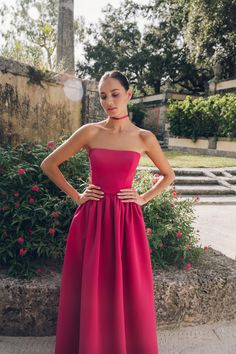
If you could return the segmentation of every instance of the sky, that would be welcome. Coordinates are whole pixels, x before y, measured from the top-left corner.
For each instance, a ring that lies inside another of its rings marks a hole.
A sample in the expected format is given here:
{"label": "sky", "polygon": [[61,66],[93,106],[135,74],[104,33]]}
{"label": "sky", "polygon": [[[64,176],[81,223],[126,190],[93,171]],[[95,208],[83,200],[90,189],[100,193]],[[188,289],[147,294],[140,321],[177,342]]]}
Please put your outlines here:
{"label": "sky", "polygon": [[[109,3],[116,7],[117,5],[118,7],[121,2],[121,0],[110,0],[112,1],[106,0],[74,0],[74,12],[75,16],[83,15],[86,19],[86,22],[97,22],[98,18],[101,17],[101,13],[102,15],[101,9],[103,8]],[[17,1],[15,0],[0,0],[0,4],[5,3],[11,5],[15,5],[13,4]],[[142,4],[147,4],[150,0],[133,0],[137,3]]]}
{"label": "sky", "polygon": [[[98,19],[102,14],[101,9],[105,7],[108,3],[110,3],[115,7],[120,6],[118,5],[122,2],[119,0],[111,0],[113,1],[105,0],[75,0],[74,3],[75,3],[75,7],[74,11],[76,16],[81,15],[85,17],[87,22],[96,22]],[[148,0],[137,0],[134,2],[141,4],[146,4],[150,1]]]}

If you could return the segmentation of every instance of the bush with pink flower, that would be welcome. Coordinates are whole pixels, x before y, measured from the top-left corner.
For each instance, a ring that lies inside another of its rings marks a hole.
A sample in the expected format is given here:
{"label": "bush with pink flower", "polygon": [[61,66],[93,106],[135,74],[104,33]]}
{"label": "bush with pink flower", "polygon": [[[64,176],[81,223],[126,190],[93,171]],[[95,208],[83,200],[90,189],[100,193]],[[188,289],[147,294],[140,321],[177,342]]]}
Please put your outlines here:
{"label": "bush with pink flower", "polygon": [[[175,190],[174,183],[161,193],[142,206],[143,213],[146,227],[146,232],[149,243],[152,264],[154,268],[167,268],[171,265],[180,268],[190,269],[192,264],[198,260],[200,255],[206,250],[199,246],[199,239],[198,230],[195,230],[193,223],[195,219],[194,206],[198,199],[196,198],[182,199],[178,198],[178,194]],[[154,174],[144,171],[137,171],[133,187],[137,189],[140,194],[144,193],[154,185],[161,178],[158,174]]]}
{"label": "bush with pink flower", "polygon": [[[69,198],[45,175],[40,167],[42,160],[55,148],[63,142],[50,142],[43,144],[35,144],[25,143],[13,148],[9,146],[0,146],[0,169],[1,173],[0,182],[0,227],[1,231],[0,236],[0,267],[6,270],[9,275],[24,278],[29,278],[36,274],[43,272],[45,259],[56,260],[54,261],[63,260],[66,239],[71,219],[76,208],[76,204]],[[67,161],[64,162],[60,168],[62,172],[71,184],[81,192],[83,191],[87,182],[89,169],[88,161],[85,150],[80,152]]]}
{"label": "bush with pink flower", "polygon": [[[17,277],[27,278],[44,273],[45,260],[52,260],[57,264],[63,260],[68,231],[74,213],[77,205],[59,189],[43,172],[40,167],[42,160],[55,148],[62,143],[62,139],[56,143],[51,141],[44,144],[36,144],[24,143],[14,148],[0,146],[0,169],[1,173],[0,184],[0,266],[5,269],[9,275]],[[151,200],[142,207],[150,249],[152,262],[154,267],[163,268],[173,265],[190,269],[191,265],[198,257],[202,250],[197,244],[198,238],[192,224],[194,220],[193,206],[198,198],[180,201],[174,188],[170,188]],[[86,151],[81,151],[59,166],[66,179],[82,194],[89,181],[89,161]],[[142,193],[153,186],[162,176],[143,171],[136,171],[133,187]]]}

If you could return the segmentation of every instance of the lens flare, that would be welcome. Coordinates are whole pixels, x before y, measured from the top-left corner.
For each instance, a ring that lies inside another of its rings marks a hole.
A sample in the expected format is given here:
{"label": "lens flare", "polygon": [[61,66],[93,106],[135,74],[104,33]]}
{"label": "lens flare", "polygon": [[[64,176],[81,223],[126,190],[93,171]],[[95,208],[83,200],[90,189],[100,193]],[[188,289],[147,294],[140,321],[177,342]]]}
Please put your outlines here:
{"label": "lens flare", "polygon": [[38,20],[40,15],[38,9],[36,7],[32,7],[28,9],[28,15],[29,15],[31,19],[36,20]]}
{"label": "lens flare", "polygon": [[83,89],[82,82],[78,79],[73,78],[69,79],[68,78],[65,82],[64,80],[64,85],[63,89],[66,96],[67,97],[71,100],[74,101],[78,101],[82,99],[83,95]]}

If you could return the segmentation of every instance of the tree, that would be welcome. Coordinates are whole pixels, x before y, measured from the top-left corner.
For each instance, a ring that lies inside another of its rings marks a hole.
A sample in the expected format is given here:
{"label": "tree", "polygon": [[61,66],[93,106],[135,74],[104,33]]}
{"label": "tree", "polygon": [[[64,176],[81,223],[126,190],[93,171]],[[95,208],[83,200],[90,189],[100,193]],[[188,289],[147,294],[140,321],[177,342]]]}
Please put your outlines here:
{"label": "tree", "polygon": [[[168,78],[176,90],[192,93],[204,93],[208,82],[213,76],[213,66],[215,62],[220,60],[223,65],[224,78],[235,76],[236,16],[235,0],[221,0],[217,2],[212,0],[153,0],[147,5],[138,5],[131,0],[126,0],[117,9],[109,5],[104,10],[105,18],[99,22],[98,26],[87,28],[87,38],[84,42],[85,60],[77,65],[77,71],[82,77],[87,75],[91,78],[98,79],[104,71],[116,67],[126,72],[137,90],[142,93],[159,93]],[[146,25],[141,33],[137,26],[137,15],[146,20]]]}
{"label": "tree", "polygon": [[189,57],[197,66],[208,65],[212,65],[216,62],[221,62],[223,69],[223,75],[226,79],[236,75],[236,4],[236,0],[220,0],[216,1],[210,0],[189,0],[189,7],[186,19],[183,28],[183,33],[186,44],[189,50]]}
{"label": "tree", "polygon": [[[1,33],[6,42],[5,46],[2,50],[13,54],[15,47],[19,48],[18,54],[24,59],[27,54],[23,47],[32,48],[31,53],[38,53],[38,49],[41,49],[40,61],[42,62],[44,56],[46,57],[47,67],[52,70],[53,64],[53,58],[52,58],[56,44],[57,4],[56,0],[49,1],[47,0],[42,0],[39,2],[36,0],[19,0],[12,6],[3,6],[0,11],[2,15],[8,14],[10,21],[10,28],[5,32],[3,32],[3,26],[6,16],[1,16],[2,26]],[[30,16],[30,9],[34,8],[38,13],[39,17],[36,19]]]}
{"label": "tree", "polygon": [[185,51],[186,62],[194,68],[192,75],[194,79],[193,85],[197,84],[196,80],[204,80],[213,75],[212,66],[217,62],[223,63],[223,77],[228,78],[236,75],[236,63],[235,59],[236,53],[236,0],[221,0],[217,1],[213,0],[158,0],[151,3],[153,5],[143,6],[144,12],[152,18],[161,18],[163,22],[169,23],[168,30],[169,32],[172,25],[176,26],[178,30],[178,35],[184,45]]}
{"label": "tree", "polygon": [[132,1],[128,0],[117,9],[110,4],[103,9],[104,19],[100,19],[98,24],[92,25],[86,28],[86,36],[83,42],[85,55],[85,58],[83,62],[77,63],[77,72],[79,76],[92,78],[98,80],[105,71],[110,70],[114,68],[118,68],[129,76],[131,84],[137,84],[143,76],[143,72],[145,71],[145,59],[141,50],[141,34],[137,25],[136,18],[137,5]]}
{"label": "tree", "polygon": [[[191,92],[195,92],[204,91],[204,83],[205,77],[202,73],[198,73],[194,65],[188,62],[185,45],[182,40],[180,29],[181,20],[177,17],[175,21],[172,21],[171,8],[164,2],[160,4],[159,13],[155,7],[141,6],[130,0],[126,0],[118,8],[108,5],[103,11],[105,16],[103,20],[100,20],[98,26],[90,26],[87,30],[88,38],[84,41],[85,61],[77,65],[77,73],[84,78],[87,74],[89,78],[98,79],[104,71],[117,67],[128,75],[137,92],[144,94],[149,94],[160,93],[161,87],[165,82],[166,79],[170,78],[172,83]],[[147,19],[143,32],[140,31],[137,25],[137,15]]]}
{"label": "tree", "polygon": [[61,62],[63,63],[63,66],[66,71],[74,74],[75,69],[74,64],[74,30],[73,26],[74,12],[74,0],[59,0],[59,6],[58,25],[57,48],[57,65]]}
{"label": "tree", "polygon": [[150,69],[148,80],[149,82],[156,78],[156,86],[163,84],[167,78],[170,79],[172,86],[176,89],[181,88],[189,92],[194,93],[204,92],[206,82],[211,78],[211,68],[202,67],[198,68],[189,58],[188,53],[188,48],[186,45],[183,34],[183,25],[188,9],[185,1],[181,0],[160,0],[148,5],[143,5],[141,8],[144,17],[148,19],[150,24],[146,28],[144,34],[144,40],[143,49],[149,51],[148,57]]}
{"label": "tree", "polygon": [[[35,66],[40,69],[59,70],[56,60],[57,30],[58,16],[58,0],[16,0],[14,6],[1,4],[0,11],[0,35],[5,40],[5,44],[1,43],[0,48],[0,54],[26,63]],[[79,15],[74,21],[75,42],[82,38],[83,38],[84,24],[84,18]],[[38,18],[33,17],[31,9],[32,10],[37,13],[38,11]],[[8,26],[6,25],[7,18],[10,22]],[[4,28],[8,28],[5,32]]]}

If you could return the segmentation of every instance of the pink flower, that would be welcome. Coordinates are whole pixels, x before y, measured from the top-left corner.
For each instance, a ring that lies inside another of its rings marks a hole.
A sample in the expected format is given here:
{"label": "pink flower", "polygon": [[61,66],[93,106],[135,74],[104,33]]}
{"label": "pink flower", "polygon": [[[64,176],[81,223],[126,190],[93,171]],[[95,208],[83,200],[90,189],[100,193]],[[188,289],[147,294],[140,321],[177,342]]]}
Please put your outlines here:
{"label": "pink flower", "polygon": [[187,263],[185,267],[187,271],[188,270],[191,268],[191,263]]}
{"label": "pink flower", "polygon": [[179,229],[176,235],[177,238],[181,238],[182,237],[182,233]]}
{"label": "pink flower", "polygon": [[27,252],[27,250],[23,248],[22,247],[19,251],[19,253],[21,256],[25,256],[25,255]]}
{"label": "pink flower", "polygon": [[35,271],[38,273],[42,273],[43,272],[43,268],[38,267]]}
{"label": "pink flower", "polygon": [[207,252],[208,252],[208,246],[204,246],[204,251]]}
{"label": "pink flower", "polygon": [[151,234],[152,233],[152,229],[150,228],[146,228],[146,232],[147,234]]}
{"label": "pink flower", "polygon": [[50,235],[54,235],[55,233],[55,229],[51,228],[50,228],[48,232]]}
{"label": "pink flower", "polygon": [[40,186],[35,185],[33,187],[32,185],[32,190],[38,192],[40,188],[38,187]]}
{"label": "pink flower", "polygon": [[199,201],[200,198],[199,195],[196,195],[192,197],[194,200],[195,201]]}
{"label": "pink flower", "polygon": [[17,207],[21,206],[20,205],[20,202],[16,202],[13,204]]}
{"label": "pink flower", "polygon": [[59,211],[53,211],[51,214],[52,217],[57,218],[59,217],[60,213]]}
{"label": "pink flower", "polygon": [[54,142],[53,141],[49,141],[47,144],[47,147],[50,148],[54,148],[55,146]]}
{"label": "pink flower", "polygon": [[172,195],[175,199],[177,196],[177,195],[176,191],[174,191],[173,190]]}
{"label": "pink flower", "polygon": [[158,180],[160,177],[161,176],[157,173],[156,173],[153,175],[152,182],[154,185]]}
{"label": "pink flower", "polygon": [[35,199],[31,197],[31,198],[28,199],[29,204],[30,203],[34,203],[35,201]]}
{"label": "pink flower", "polygon": [[20,195],[19,191],[18,193],[17,191],[14,195],[15,197],[19,197]]}
{"label": "pink flower", "polygon": [[24,242],[24,238],[21,236],[17,238],[17,242],[21,244]]}
{"label": "pink flower", "polygon": [[25,174],[25,170],[23,168],[19,168],[21,169],[18,169],[18,174],[22,175]]}

